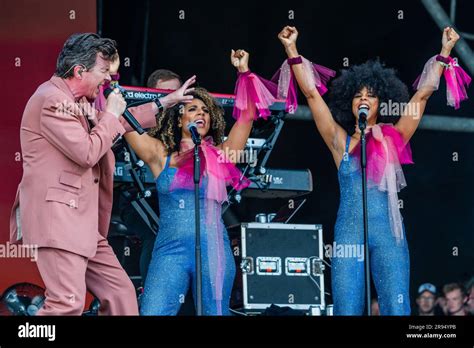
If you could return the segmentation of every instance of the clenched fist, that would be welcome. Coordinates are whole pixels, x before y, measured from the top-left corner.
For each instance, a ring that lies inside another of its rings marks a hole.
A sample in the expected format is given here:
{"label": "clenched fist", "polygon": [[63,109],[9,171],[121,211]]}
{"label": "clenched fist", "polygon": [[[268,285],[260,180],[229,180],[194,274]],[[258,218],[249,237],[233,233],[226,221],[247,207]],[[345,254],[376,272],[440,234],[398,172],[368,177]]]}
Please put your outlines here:
{"label": "clenched fist", "polygon": [[285,48],[288,48],[296,45],[297,38],[298,36],[298,32],[296,28],[295,27],[285,26],[282,30],[278,35],[278,37],[281,42]]}
{"label": "clenched fist", "polygon": [[443,31],[442,38],[442,49],[445,54],[449,55],[451,51],[460,37],[454,29],[450,27],[446,27]]}
{"label": "clenched fist", "polygon": [[238,69],[239,72],[245,72],[249,70],[248,65],[249,57],[249,53],[244,50],[240,49],[236,50],[235,52],[232,48],[230,57],[231,61],[231,64]]}

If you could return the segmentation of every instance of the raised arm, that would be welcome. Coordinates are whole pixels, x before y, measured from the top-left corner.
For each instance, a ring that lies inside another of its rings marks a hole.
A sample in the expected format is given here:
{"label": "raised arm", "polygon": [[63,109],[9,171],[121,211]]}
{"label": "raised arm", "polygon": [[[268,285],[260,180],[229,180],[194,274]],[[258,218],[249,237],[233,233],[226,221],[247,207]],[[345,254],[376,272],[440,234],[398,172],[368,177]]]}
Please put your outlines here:
{"label": "raised arm", "polygon": [[[247,105],[247,114],[239,118],[232,127],[226,140],[222,145],[222,148],[228,153],[227,151],[238,151],[244,149],[252,128],[255,110],[255,106],[251,105]],[[233,51],[232,49],[230,58],[232,65],[238,69],[239,73],[247,73],[249,70],[248,66],[249,56],[248,52],[241,50]],[[238,158],[233,156],[232,156],[234,158]]]}
{"label": "raised arm", "polygon": [[[413,96],[407,106],[400,119],[395,126],[402,135],[405,141],[408,142],[415,132],[421,120],[428,100],[435,89],[432,83],[427,83],[425,86],[421,86]],[[439,56],[446,58],[449,57],[452,49],[459,38],[459,36],[453,28],[448,27],[443,30],[442,39],[442,48]],[[439,79],[443,73],[443,66],[440,64],[436,64],[435,71],[428,72],[435,75],[430,78],[432,79]]]}
{"label": "raised arm", "polygon": [[[327,105],[314,85],[309,85],[305,75],[303,64],[293,64],[292,69],[299,86],[306,98],[314,120],[316,124],[317,128],[326,144],[334,155],[336,151],[339,155],[340,149],[344,149],[346,134],[345,130],[335,121]],[[295,27],[285,26],[278,36],[289,58],[295,58],[299,56],[296,44],[298,33]]]}
{"label": "raised arm", "polygon": [[160,160],[164,151],[164,147],[160,140],[150,136],[146,133],[140,135],[136,131],[132,131],[124,134],[126,140],[135,152],[139,158],[149,165],[153,163],[159,162],[161,164]]}

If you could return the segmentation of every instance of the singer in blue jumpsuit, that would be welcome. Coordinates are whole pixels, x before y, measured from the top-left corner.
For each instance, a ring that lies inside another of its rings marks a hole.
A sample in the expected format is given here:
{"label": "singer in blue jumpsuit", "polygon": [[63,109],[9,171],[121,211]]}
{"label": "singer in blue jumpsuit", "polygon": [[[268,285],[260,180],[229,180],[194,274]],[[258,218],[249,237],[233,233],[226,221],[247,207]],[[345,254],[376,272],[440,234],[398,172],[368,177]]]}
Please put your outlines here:
{"label": "singer in blue jumpsuit", "polygon": [[[441,76],[447,76],[448,104],[459,108],[459,102],[467,98],[465,90],[471,79],[449,56],[459,37],[453,28],[447,27],[442,31],[442,51],[427,61],[422,72],[413,85],[416,91],[411,97],[408,88],[398,77],[395,69],[389,68],[377,59],[354,65],[342,71],[340,76],[333,80],[329,89],[328,105],[322,96],[327,90],[325,82],[336,73],[307,60],[299,54],[297,47],[298,29],[286,25],[278,35],[288,57],[288,66],[282,66],[281,73],[290,70],[308,102],[308,106],[321,136],[332,153],[336,164],[340,164],[338,171],[340,194],[340,204],[336,221],[334,238],[336,247],[332,254],[332,295],[335,315],[364,315],[365,290],[364,257],[346,252],[338,253],[338,244],[345,250],[360,250],[364,243],[364,237],[361,172],[359,158],[360,151],[349,153],[351,140],[360,141],[363,129],[372,136],[367,138],[367,169],[368,243],[371,271],[379,301],[381,315],[410,315],[409,282],[409,257],[403,222],[398,206],[398,191],[407,185],[400,165],[413,163],[409,142],[417,130],[429,99],[438,88]],[[366,110],[366,117],[361,119],[361,110]],[[286,77],[281,81],[290,81],[291,77]],[[360,147],[356,143],[354,150]]]}
{"label": "singer in blue jumpsuit", "polygon": [[[194,200],[194,190],[176,189],[170,192],[170,187],[177,169],[169,166],[170,159],[168,155],[163,171],[156,180],[159,201],[160,213],[159,230],[147,276],[140,311],[142,315],[176,315],[190,286],[192,286],[193,296],[196,301],[195,245]],[[200,189],[202,270],[202,281],[203,315],[230,315],[229,305],[235,272],[235,263],[227,234],[221,218],[210,225],[206,223],[204,204],[218,204],[220,210],[220,203],[207,200],[204,196],[204,187],[208,181],[204,178]],[[224,241],[225,269],[222,293],[222,301],[213,300],[212,288],[213,284],[210,275],[208,258],[207,235],[215,231],[217,224],[222,224]],[[219,313],[221,307],[222,313]]]}
{"label": "singer in blue jumpsuit", "polygon": [[[409,284],[409,255],[406,237],[398,244],[392,233],[389,218],[387,194],[373,187],[368,189],[369,252],[371,272],[379,300],[380,314],[385,315],[410,315]],[[363,253],[364,237],[364,232],[362,204],[361,170],[358,158],[348,153],[351,137],[347,136],[345,152],[338,173],[340,189],[340,203],[335,228],[335,245],[344,246],[357,246]],[[357,255],[345,255],[341,258],[333,254],[332,263],[332,283],[334,307],[334,315],[363,315],[365,307],[365,277],[364,260]]]}

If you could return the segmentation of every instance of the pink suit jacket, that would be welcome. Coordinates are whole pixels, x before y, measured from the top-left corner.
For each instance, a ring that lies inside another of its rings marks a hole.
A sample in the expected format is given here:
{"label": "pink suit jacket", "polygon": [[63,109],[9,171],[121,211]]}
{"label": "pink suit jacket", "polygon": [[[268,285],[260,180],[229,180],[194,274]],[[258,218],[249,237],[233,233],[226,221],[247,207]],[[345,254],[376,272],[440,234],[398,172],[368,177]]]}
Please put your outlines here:
{"label": "pink suit jacket", "polygon": [[[75,102],[73,95],[66,83],[59,77],[53,76],[50,80],[39,86],[26,105],[22,118],[20,136],[23,161],[23,176],[18,188],[10,219],[10,242],[15,243],[22,237],[23,244],[62,249],[87,257],[94,257],[97,247],[98,233],[107,238],[113,199],[113,177],[115,166],[115,159],[111,146],[122,135],[131,129],[125,121],[107,112],[98,113],[96,118],[90,119],[94,126],[92,129],[86,117],[91,114],[83,111]],[[157,125],[151,102],[130,110],[145,129]]]}

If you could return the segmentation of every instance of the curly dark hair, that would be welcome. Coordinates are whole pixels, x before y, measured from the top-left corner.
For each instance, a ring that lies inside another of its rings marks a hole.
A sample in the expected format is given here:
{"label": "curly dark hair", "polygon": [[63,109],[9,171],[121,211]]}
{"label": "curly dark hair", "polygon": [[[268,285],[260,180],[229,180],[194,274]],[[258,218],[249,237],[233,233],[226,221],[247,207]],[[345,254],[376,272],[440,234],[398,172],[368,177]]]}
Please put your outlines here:
{"label": "curly dark hair", "polygon": [[[158,139],[163,143],[168,155],[180,150],[180,144],[182,136],[181,129],[178,125],[181,115],[181,111],[184,104],[178,104],[157,115],[157,126],[149,131],[148,134]],[[211,126],[207,135],[212,137],[215,145],[220,145],[223,141],[224,133],[225,129],[224,110],[219,104],[216,99],[212,97],[206,89],[200,87],[196,87],[195,90],[187,94],[202,101],[208,108],[211,121]]]}
{"label": "curly dark hair", "polygon": [[377,59],[375,60],[370,60],[362,64],[353,66],[351,68],[341,71],[342,75],[334,80],[329,90],[329,106],[333,116],[338,124],[345,129],[348,134],[352,135],[355,131],[355,117],[352,112],[352,100],[355,94],[359,92],[365,87],[379,98],[379,112],[377,118],[377,123],[397,123],[401,114],[380,115],[380,106],[386,103],[404,103],[409,101],[409,94],[407,86],[398,78],[394,69],[384,67],[386,66]]}

